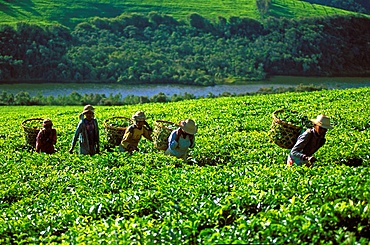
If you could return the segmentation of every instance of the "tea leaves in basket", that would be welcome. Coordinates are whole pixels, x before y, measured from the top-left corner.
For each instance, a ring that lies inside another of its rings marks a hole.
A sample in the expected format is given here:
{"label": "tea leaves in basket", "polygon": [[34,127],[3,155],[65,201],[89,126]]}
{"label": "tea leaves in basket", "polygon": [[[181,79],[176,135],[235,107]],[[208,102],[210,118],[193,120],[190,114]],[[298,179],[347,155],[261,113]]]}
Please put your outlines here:
{"label": "tea leaves in basket", "polygon": [[43,119],[41,118],[35,118],[31,119],[28,119],[22,122],[22,127],[23,125],[25,139],[26,143],[32,147],[35,147],[36,143],[36,137],[39,131],[43,126],[42,127]]}
{"label": "tea leaves in basket", "polygon": [[122,120],[117,120],[111,119],[113,120],[109,121],[108,125],[112,127],[127,127],[131,124],[129,123],[131,122]]}
{"label": "tea leaves in basket", "polygon": [[302,114],[295,111],[285,110],[283,110],[276,115],[276,117],[285,122],[299,127],[310,127],[312,126],[312,122],[309,120],[307,116]]}
{"label": "tea leaves in basket", "polygon": [[107,137],[107,141],[108,143],[107,147],[111,147],[118,146],[120,143],[127,127],[132,124],[132,122],[130,118],[124,117],[113,117],[105,120],[104,123],[106,129]]}
{"label": "tea leaves in basket", "polygon": [[42,120],[28,120],[30,121],[26,121],[23,125],[29,128],[35,129],[39,129],[43,127],[42,124]]}
{"label": "tea leaves in basket", "polygon": [[269,133],[270,139],[279,146],[283,148],[289,149],[293,147],[299,134],[306,128],[312,126],[312,124],[308,117],[296,111],[288,110],[278,110],[273,113],[274,119],[271,126]]}
{"label": "tea leaves in basket", "polygon": [[169,121],[165,127],[164,122],[156,122],[156,125],[153,132],[153,141],[156,148],[162,150],[166,150],[168,145],[168,138],[172,131],[178,127],[173,123],[170,122]]}

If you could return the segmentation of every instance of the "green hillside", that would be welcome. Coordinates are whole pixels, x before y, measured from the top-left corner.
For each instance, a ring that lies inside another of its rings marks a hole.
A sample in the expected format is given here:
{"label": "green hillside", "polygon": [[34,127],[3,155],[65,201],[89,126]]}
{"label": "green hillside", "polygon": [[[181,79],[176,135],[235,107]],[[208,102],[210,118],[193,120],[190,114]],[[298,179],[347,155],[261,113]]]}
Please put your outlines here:
{"label": "green hillside", "polygon": [[[102,153],[91,157],[67,153],[83,106],[0,106],[0,244],[233,244],[369,244],[370,240],[370,139],[369,104],[357,102],[370,100],[370,88],[353,89],[193,100],[169,103],[155,103],[127,106],[96,106],[96,116],[100,126]],[[138,110],[145,110],[150,125],[159,119],[175,122],[187,118],[193,118],[199,126],[195,141],[196,145],[191,151],[188,164],[167,155],[155,148],[152,142],[142,139],[139,144],[140,151],[132,155],[102,150],[108,138],[102,121],[115,116],[129,117]],[[322,112],[330,117],[334,128],[326,133],[326,144],[314,154],[318,160],[314,167],[287,167],[285,162],[289,150],[280,148],[269,140],[268,133],[272,120],[272,112],[280,108],[295,109],[312,119]],[[28,151],[24,144],[23,131],[20,125],[24,119],[41,118],[51,118],[58,133],[57,153],[49,156]]]}
{"label": "green hillside", "polygon": [[[130,13],[134,12],[146,14],[153,11],[170,15],[178,19],[185,19],[190,14],[195,12],[208,19],[215,20],[220,16],[227,18],[231,16],[249,17],[259,19],[260,15],[257,9],[255,0],[189,0],[185,1],[179,0],[166,1],[160,0],[127,0],[123,1],[111,0],[56,0],[52,1],[46,0],[8,1],[0,0],[0,23],[5,24],[13,24],[20,21],[35,24],[40,24],[59,23],[69,27],[73,27],[78,23],[95,16],[104,17],[115,17],[123,13]],[[349,14],[351,12],[309,3],[297,0],[273,0],[272,5],[266,16],[280,16],[290,18],[296,17],[323,16],[337,14]]]}

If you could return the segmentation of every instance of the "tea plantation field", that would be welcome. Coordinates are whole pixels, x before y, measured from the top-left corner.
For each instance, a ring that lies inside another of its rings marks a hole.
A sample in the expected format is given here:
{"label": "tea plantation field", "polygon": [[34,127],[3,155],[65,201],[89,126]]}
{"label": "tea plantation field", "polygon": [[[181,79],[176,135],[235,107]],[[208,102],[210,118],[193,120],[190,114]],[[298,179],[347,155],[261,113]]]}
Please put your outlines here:
{"label": "tea plantation field", "polygon": [[[0,106],[0,244],[205,244],[229,243],[300,244],[368,244],[370,240],[370,106],[370,88],[340,90],[191,100],[171,103],[158,103],[116,107],[96,106],[96,116],[100,124],[102,146],[106,141],[103,120],[115,116],[130,116],[138,110],[144,110],[149,118],[148,122],[154,126],[154,121],[159,119],[176,122],[182,119],[191,118],[197,122],[199,129],[196,139],[196,146],[190,153],[191,159],[186,163],[171,157],[156,149],[151,142],[143,139],[140,144],[141,151],[130,156],[116,151],[110,152],[102,150],[101,154],[90,157],[67,152],[83,106],[27,107]],[[275,109],[296,109],[311,118],[323,113],[331,117],[334,129],[327,132],[327,142],[315,155],[318,160],[315,167],[287,167],[285,163],[288,152],[269,141],[268,133],[272,120],[271,114]],[[28,150],[25,144],[21,124],[23,120],[36,117],[51,118],[58,133],[57,153],[53,155],[38,154]]]}

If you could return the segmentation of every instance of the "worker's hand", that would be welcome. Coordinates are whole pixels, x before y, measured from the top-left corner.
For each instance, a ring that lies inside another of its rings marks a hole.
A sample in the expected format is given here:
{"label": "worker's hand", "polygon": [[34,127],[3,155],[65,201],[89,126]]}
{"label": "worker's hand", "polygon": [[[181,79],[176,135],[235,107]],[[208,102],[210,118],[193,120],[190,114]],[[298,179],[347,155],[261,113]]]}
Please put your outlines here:
{"label": "worker's hand", "polygon": [[312,163],[316,162],[317,159],[313,156],[308,156],[310,157],[307,157],[308,162]]}
{"label": "worker's hand", "polygon": [[127,146],[127,148],[128,152],[132,153],[133,151],[138,150],[138,148],[130,144]]}

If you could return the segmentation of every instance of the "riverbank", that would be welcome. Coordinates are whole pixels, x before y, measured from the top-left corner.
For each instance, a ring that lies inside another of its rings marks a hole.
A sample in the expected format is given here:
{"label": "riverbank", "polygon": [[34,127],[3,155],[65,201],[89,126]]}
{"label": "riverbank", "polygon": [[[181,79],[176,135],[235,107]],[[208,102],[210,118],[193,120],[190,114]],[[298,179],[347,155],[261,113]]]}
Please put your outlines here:
{"label": "riverbank", "polygon": [[50,96],[44,96],[40,93],[32,97],[28,92],[22,91],[16,94],[9,93],[4,90],[0,95],[0,105],[83,105],[87,104],[102,105],[129,105],[156,102],[172,102],[192,99],[203,98],[229,97],[236,96],[242,96],[260,94],[267,94],[291,92],[317,91],[327,89],[323,86],[317,86],[311,85],[309,86],[303,85],[285,88],[281,87],[275,89],[271,87],[267,88],[268,87],[260,88],[257,92],[236,93],[224,92],[221,94],[214,94],[210,92],[205,96],[196,96],[193,94],[187,92],[176,94],[169,96],[162,92],[152,96],[146,96],[128,95],[124,97],[119,93],[115,95],[111,93],[108,97],[104,94],[99,94],[87,93],[81,94],[75,91],[67,95]]}
{"label": "riverbank", "polygon": [[218,95],[225,93],[235,94],[256,92],[262,89],[271,88],[275,89],[280,88],[286,88],[300,86],[323,86],[328,89],[338,89],[364,87],[370,86],[370,77],[334,77],[336,78],[310,77],[276,76],[266,80],[255,82],[236,83],[210,86],[196,86],[169,84],[152,84],[126,85],[114,83],[105,84],[97,83],[51,83],[45,84],[41,83],[33,84],[0,84],[0,92],[4,91],[8,93],[16,94],[20,92],[27,92],[31,96],[41,95],[44,96],[53,96],[55,97],[68,95],[74,92],[81,94],[101,94],[107,97],[111,95],[115,96],[121,95],[122,97],[131,96],[145,96],[150,97],[163,92],[166,96],[191,94],[197,97],[207,97],[209,94]]}

